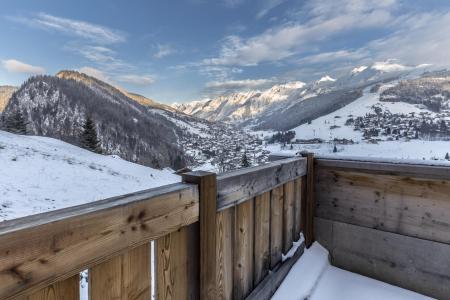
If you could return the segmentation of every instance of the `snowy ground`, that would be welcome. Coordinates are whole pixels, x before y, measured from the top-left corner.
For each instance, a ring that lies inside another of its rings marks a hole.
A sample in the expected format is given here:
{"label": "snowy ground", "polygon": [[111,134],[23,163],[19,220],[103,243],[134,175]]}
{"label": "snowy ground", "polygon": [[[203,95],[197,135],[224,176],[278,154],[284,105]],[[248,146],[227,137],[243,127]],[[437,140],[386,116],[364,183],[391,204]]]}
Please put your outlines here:
{"label": "snowy ground", "polygon": [[181,181],[179,176],[175,175],[169,170],[157,170],[125,161],[117,157],[100,155],[93,153],[55,139],[31,136],[20,136],[0,131],[0,222],[6,220],[80,204],[119,195]]}
{"label": "snowy ground", "polygon": [[301,300],[306,299],[317,300],[343,299],[348,300],[360,300],[362,296],[366,300],[392,299],[399,300],[423,300],[431,298],[379,281],[334,267],[330,265],[328,257],[328,251],[319,244],[315,242],[310,249],[306,249],[301,258],[297,261],[272,298],[272,300],[292,300],[296,299]]}
{"label": "snowy ground", "polygon": [[293,149],[290,149],[290,145],[284,147],[279,144],[270,144],[265,147],[273,154],[283,154],[292,155],[300,151],[308,151],[320,156],[351,157],[357,156],[371,158],[398,159],[420,160],[434,165],[438,160],[442,164],[446,164],[450,165],[450,162],[445,160],[446,153],[450,153],[450,141],[434,141],[412,140],[410,141],[385,141],[374,144],[363,142],[350,145],[336,145],[337,151],[336,153],[333,152],[334,144],[332,143],[293,145]]}

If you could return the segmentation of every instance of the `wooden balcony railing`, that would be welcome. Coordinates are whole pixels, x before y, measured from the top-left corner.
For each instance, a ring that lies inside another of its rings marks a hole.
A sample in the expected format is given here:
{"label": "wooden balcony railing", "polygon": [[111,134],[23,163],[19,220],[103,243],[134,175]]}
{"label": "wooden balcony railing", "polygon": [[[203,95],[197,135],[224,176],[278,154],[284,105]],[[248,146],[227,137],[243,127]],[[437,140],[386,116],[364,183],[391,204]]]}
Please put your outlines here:
{"label": "wooden balcony railing", "polygon": [[[286,253],[300,237],[300,231],[305,231],[307,246],[312,242],[313,210],[312,185],[313,157],[306,158],[292,158],[258,167],[245,169],[217,176],[206,172],[192,172],[183,175],[183,183],[170,185],[73,207],[0,223],[0,299],[79,299],[79,272],[89,269],[89,294],[91,299],[150,299],[152,289],[157,299],[268,299],[287,273],[290,267],[304,250],[301,246],[294,257],[282,262],[282,253]],[[155,262],[151,261],[151,241],[155,242],[154,252]],[[153,268],[155,278],[151,278]]]}

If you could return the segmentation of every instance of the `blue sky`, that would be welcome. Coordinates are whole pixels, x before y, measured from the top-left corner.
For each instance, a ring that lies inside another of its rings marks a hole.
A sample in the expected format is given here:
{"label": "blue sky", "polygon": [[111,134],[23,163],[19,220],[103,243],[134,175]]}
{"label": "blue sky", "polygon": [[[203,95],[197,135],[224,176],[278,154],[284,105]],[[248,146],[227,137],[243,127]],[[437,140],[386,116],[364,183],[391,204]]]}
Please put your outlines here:
{"label": "blue sky", "polygon": [[16,0],[3,2],[0,18],[0,85],[6,84],[19,85],[30,76],[41,73],[53,74],[63,69],[76,69],[161,102],[183,102],[235,91],[268,87],[274,84],[293,80],[312,81],[326,74],[336,76],[356,66],[387,59],[395,59],[404,64],[417,64],[428,63],[444,67],[450,64],[448,53],[450,46],[450,2],[445,0],[305,0],[217,0],[213,1],[201,0],[172,1],[134,0],[123,1],[95,0],[64,1],[58,0]]}

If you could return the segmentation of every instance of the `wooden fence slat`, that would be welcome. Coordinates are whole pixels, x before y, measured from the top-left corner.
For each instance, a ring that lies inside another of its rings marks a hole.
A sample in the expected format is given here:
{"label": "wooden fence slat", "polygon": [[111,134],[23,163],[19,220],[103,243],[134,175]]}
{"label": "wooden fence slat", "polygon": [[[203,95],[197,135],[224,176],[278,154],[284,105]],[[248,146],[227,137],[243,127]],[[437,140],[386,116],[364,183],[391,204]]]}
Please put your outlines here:
{"label": "wooden fence slat", "polygon": [[198,220],[198,186],[186,184],[174,184],[99,201],[79,206],[9,221],[1,222],[0,227],[0,280],[0,299],[7,299],[34,292],[59,280],[67,278],[122,253],[126,250],[146,243],[153,239],[163,236],[183,226],[194,223]]}
{"label": "wooden fence slat", "polygon": [[315,209],[314,186],[314,157],[313,153],[302,153],[302,155],[307,157],[307,179],[306,206],[305,211],[306,209],[305,233],[305,243],[306,249],[310,247],[314,241],[314,213]]}
{"label": "wooden fence slat", "polygon": [[234,242],[235,228],[235,207],[232,207],[217,213],[217,218],[216,220],[217,224],[216,228],[217,232],[217,295],[218,299],[230,300],[233,299],[233,268],[234,264],[233,259]]}
{"label": "wooden fence slat", "polygon": [[157,275],[157,285],[156,292],[158,300],[162,300],[171,299],[175,300],[182,299],[199,299],[199,278],[198,267],[199,263],[198,250],[198,234],[197,236],[198,227],[194,225],[184,227],[161,238],[156,241]]}
{"label": "wooden fence slat", "polygon": [[291,181],[283,185],[284,191],[283,216],[283,253],[286,254],[293,245],[294,219],[294,196],[295,198],[294,191],[294,181]]}
{"label": "wooden fence slat", "polygon": [[24,300],[79,300],[79,295],[80,278],[78,274],[69,278],[55,283],[39,291],[35,292],[29,296],[19,297],[19,299]]}
{"label": "wooden fence slat", "polygon": [[150,299],[150,284],[151,280],[150,275],[150,244],[148,243],[128,251],[90,269],[89,274],[89,292],[91,300],[104,299],[139,300]]}
{"label": "wooden fence slat", "polygon": [[275,187],[302,176],[306,175],[306,159],[301,157],[294,157],[282,161],[274,162],[255,167],[238,170],[221,174],[217,178],[217,209],[221,210],[238,204],[263,193],[271,190]]}
{"label": "wooden fence slat", "polygon": [[255,209],[254,224],[255,228],[254,239],[254,286],[258,285],[261,280],[267,275],[270,268],[270,192],[267,192],[259,196],[255,197]]}
{"label": "wooden fence slat", "polygon": [[275,187],[271,192],[271,209],[270,242],[271,264],[271,269],[273,269],[277,264],[281,262],[282,256],[282,246],[283,212],[283,186]]}
{"label": "wooden fence slat", "polygon": [[301,227],[301,212],[302,206],[301,208],[302,194],[302,178],[297,178],[294,182],[294,232],[294,236],[293,237],[296,242],[300,239]]}
{"label": "wooden fence slat", "polygon": [[199,189],[199,207],[200,249],[200,299],[217,299],[216,269],[216,229],[215,231],[216,224],[217,186],[216,174],[202,171],[196,171],[183,174],[183,182],[197,184]]}
{"label": "wooden fence slat", "polygon": [[244,299],[251,291],[253,287],[253,264],[254,234],[253,230],[254,220],[254,209],[253,204],[255,200],[251,199],[245,202],[244,202],[236,207],[236,221],[235,246],[234,253],[235,257],[234,270],[234,299],[237,300]]}
{"label": "wooden fence slat", "polygon": [[301,177],[301,210],[300,215],[301,213],[300,220],[300,229],[303,234],[305,234],[306,226],[306,213],[307,193],[307,178],[308,177],[305,176]]}

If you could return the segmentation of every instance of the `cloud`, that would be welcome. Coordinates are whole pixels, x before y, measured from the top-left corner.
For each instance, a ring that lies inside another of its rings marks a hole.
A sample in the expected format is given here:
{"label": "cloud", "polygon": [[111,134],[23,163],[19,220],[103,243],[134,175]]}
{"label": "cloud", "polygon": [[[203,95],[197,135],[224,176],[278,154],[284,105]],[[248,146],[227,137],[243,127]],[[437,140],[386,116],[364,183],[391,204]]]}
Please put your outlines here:
{"label": "cloud", "polygon": [[160,59],[167,56],[172,54],[176,52],[171,46],[166,44],[167,45],[158,44],[157,47],[157,52],[152,56],[155,58]]}
{"label": "cloud", "polygon": [[83,21],[59,17],[44,13],[39,13],[30,18],[20,17],[10,17],[11,20],[22,23],[27,24],[32,27],[41,28],[58,32],[65,34],[90,40],[99,44],[109,44],[125,42],[126,38],[124,33],[120,31],[108,28],[108,27],[95,24]]}
{"label": "cloud", "polygon": [[113,82],[112,81],[109,75],[108,75],[104,72],[98,69],[91,67],[86,66],[79,68],[78,71],[85,74],[93,77],[105,82],[109,83]]}
{"label": "cloud", "polygon": [[7,71],[17,73],[38,74],[42,74],[46,72],[46,71],[43,67],[30,65],[20,61],[13,59],[9,59],[7,60],[3,60],[2,62],[3,66]]}
{"label": "cloud", "polygon": [[146,74],[141,75],[133,74],[123,74],[125,75],[120,75],[116,77],[116,80],[125,83],[127,83],[140,86],[147,86],[153,84],[155,81],[154,77],[150,75]]}
{"label": "cloud", "polygon": [[244,79],[242,80],[227,80],[211,81],[206,83],[204,91],[206,95],[210,97],[216,95],[234,92],[241,91],[245,91],[270,87],[275,81],[271,79]]}
{"label": "cloud", "polygon": [[296,61],[297,64],[318,64],[330,62],[343,61],[359,61],[368,57],[371,54],[367,50],[363,49],[358,49],[356,50],[341,50],[328,52],[324,52],[312,55],[306,56],[301,58]]}
{"label": "cloud", "polygon": [[257,16],[256,16],[258,19],[263,17],[269,13],[270,11],[283,3],[287,1],[288,0],[264,0],[263,3],[262,7],[257,14]]}
{"label": "cloud", "polygon": [[336,35],[354,30],[366,28],[381,28],[389,26],[395,19],[392,13],[396,8],[396,0],[367,0],[315,1],[311,0],[304,6],[307,22],[298,22],[299,17],[267,30],[260,34],[246,39],[235,35],[228,36],[223,39],[219,56],[203,60],[203,64],[207,65],[242,66],[255,66],[265,62],[278,62],[290,57],[307,52]]}

